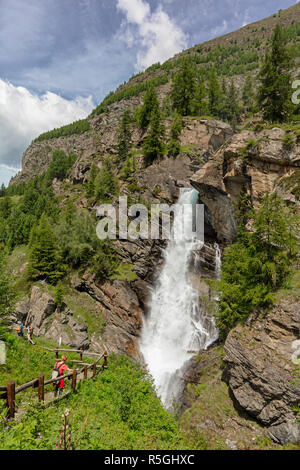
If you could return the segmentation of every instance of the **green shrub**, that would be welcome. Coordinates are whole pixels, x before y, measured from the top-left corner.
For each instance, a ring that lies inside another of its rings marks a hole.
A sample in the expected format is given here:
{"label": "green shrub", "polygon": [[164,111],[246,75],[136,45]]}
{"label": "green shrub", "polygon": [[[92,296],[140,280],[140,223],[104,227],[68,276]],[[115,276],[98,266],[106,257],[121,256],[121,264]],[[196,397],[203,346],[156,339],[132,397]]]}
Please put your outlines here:
{"label": "green shrub", "polygon": [[83,119],[67,125],[60,128],[56,128],[50,131],[46,132],[42,134],[33,141],[34,142],[39,142],[52,139],[61,137],[65,137],[76,134],[82,134],[90,130],[90,124],[88,120],[87,119]]}

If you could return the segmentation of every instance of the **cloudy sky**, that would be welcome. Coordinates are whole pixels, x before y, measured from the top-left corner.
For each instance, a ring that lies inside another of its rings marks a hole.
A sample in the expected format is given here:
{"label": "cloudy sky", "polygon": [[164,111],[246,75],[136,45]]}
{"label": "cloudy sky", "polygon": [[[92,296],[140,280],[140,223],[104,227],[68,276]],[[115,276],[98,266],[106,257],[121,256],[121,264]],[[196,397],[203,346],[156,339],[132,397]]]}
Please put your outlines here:
{"label": "cloudy sky", "polygon": [[42,132],[87,116],[94,106],[100,102],[106,94],[135,73],[158,61],[162,62],[181,50],[233,30],[295,4],[295,0],[205,0],[0,0],[0,183],[7,183],[20,167],[22,154],[31,140]]}

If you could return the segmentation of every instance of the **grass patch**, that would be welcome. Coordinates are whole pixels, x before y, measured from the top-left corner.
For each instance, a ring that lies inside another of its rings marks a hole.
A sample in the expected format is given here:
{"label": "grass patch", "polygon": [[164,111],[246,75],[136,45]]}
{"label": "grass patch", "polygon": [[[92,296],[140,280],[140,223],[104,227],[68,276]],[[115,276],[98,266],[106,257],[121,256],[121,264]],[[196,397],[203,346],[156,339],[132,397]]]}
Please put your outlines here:
{"label": "grass patch", "polygon": [[112,275],[110,279],[115,280],[120,279],[125,281],[130,282],[137,280],[138,278],[137,274],[133,271],[133,264],[121,263],[116,270],[115,274]]}

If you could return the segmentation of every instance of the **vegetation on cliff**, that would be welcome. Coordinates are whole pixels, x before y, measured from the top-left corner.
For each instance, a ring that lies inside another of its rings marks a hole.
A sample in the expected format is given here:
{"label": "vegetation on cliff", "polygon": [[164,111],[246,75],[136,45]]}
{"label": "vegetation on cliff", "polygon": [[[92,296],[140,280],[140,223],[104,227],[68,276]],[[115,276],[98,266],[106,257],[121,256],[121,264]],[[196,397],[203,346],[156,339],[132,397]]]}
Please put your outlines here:
{"label": "vegetation on cliff", "polygon": [[[152,383],[140,366],[121,356],[117,358],[110,356],[108,369],[93,380],[81,383],[76,392],[64,400],[44,409],[38,404],[31,403],[25,413],[19,419],[9,422],[5,421],[5,409],[0,410],[0,448],[8,450],[20,449],[25,450],[34,449],[55,450],[59,439],[59,433],[62,423],[61,416],[67,407],[70,411],[70,424],[72,444],[76,450],[85,449],[133,450],[144,449],[201,449],[206,448],[206,442],[202,435],[198,435],[180,429],[173,416],[164,410],[159,400],[155,395]],[[9,360],[13,356],[20,357],[19,352],[23,351],[22,363],[28,373],[28,366],[33,367],[42,364],[46,374],[49,374],[53,365],[53,356],[48,353],[38,350],[31,354],[33,350],[20,346],[20,340],[11,337],[9,341]],[[0,371],[0,382],[5,376]]]}
{"label": "vegetation on cliff", "polygon": [[[281,287],[288,282],[288,275],[292,272],[292,268],[297,256],[298,250],[299,218],[293,209],[288,208],[276,193],[264,197],[260,206],[257,210],[249,209],[245,204],[241,214],[241,221],[238,240],[226,249],[222,269],[222,276],[219,288],[220,292],[219,307],[217,315],[217,325],[223,339],[237,323],[246,319],[250,313],[260,308],[264,308],[272,304],[275,292]],[[245,221],[252,220],[253,232],[245,231]]]}

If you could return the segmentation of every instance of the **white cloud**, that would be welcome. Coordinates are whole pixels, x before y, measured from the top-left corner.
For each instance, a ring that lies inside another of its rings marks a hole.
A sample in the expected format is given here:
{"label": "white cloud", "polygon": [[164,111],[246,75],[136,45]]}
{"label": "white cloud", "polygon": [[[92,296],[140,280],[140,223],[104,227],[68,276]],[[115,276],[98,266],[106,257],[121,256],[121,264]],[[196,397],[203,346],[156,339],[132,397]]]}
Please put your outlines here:
{"label": "white cloud", "polygon": [[80,97],[70,101],[50,92],[46,93],[40,97],[31,93],[25,87],[17,87],[8,82],[0,80],[0,138],[1,142],[0,151],[0,183],[7,179],[7,175],[16,172],[20,165],[22,154],[31,141],[41,133],[46,131],[69,123],[87,116],[94,106],[91,97],[86,99]]}
{"label": "white cloud", "polygon": [[138,33],[136,39],[141,41],[142,50],[137,55],[137,61],[136,66],[137,70],[144,69],[157,62],[162,62],[166,60],[187,47],[187,38],[185,34],[163,10],[161,5],[154,13],[151,13],[149,3],[143,0],[118,0],[117,7],[126,14],[127,23],[137,26]]}

